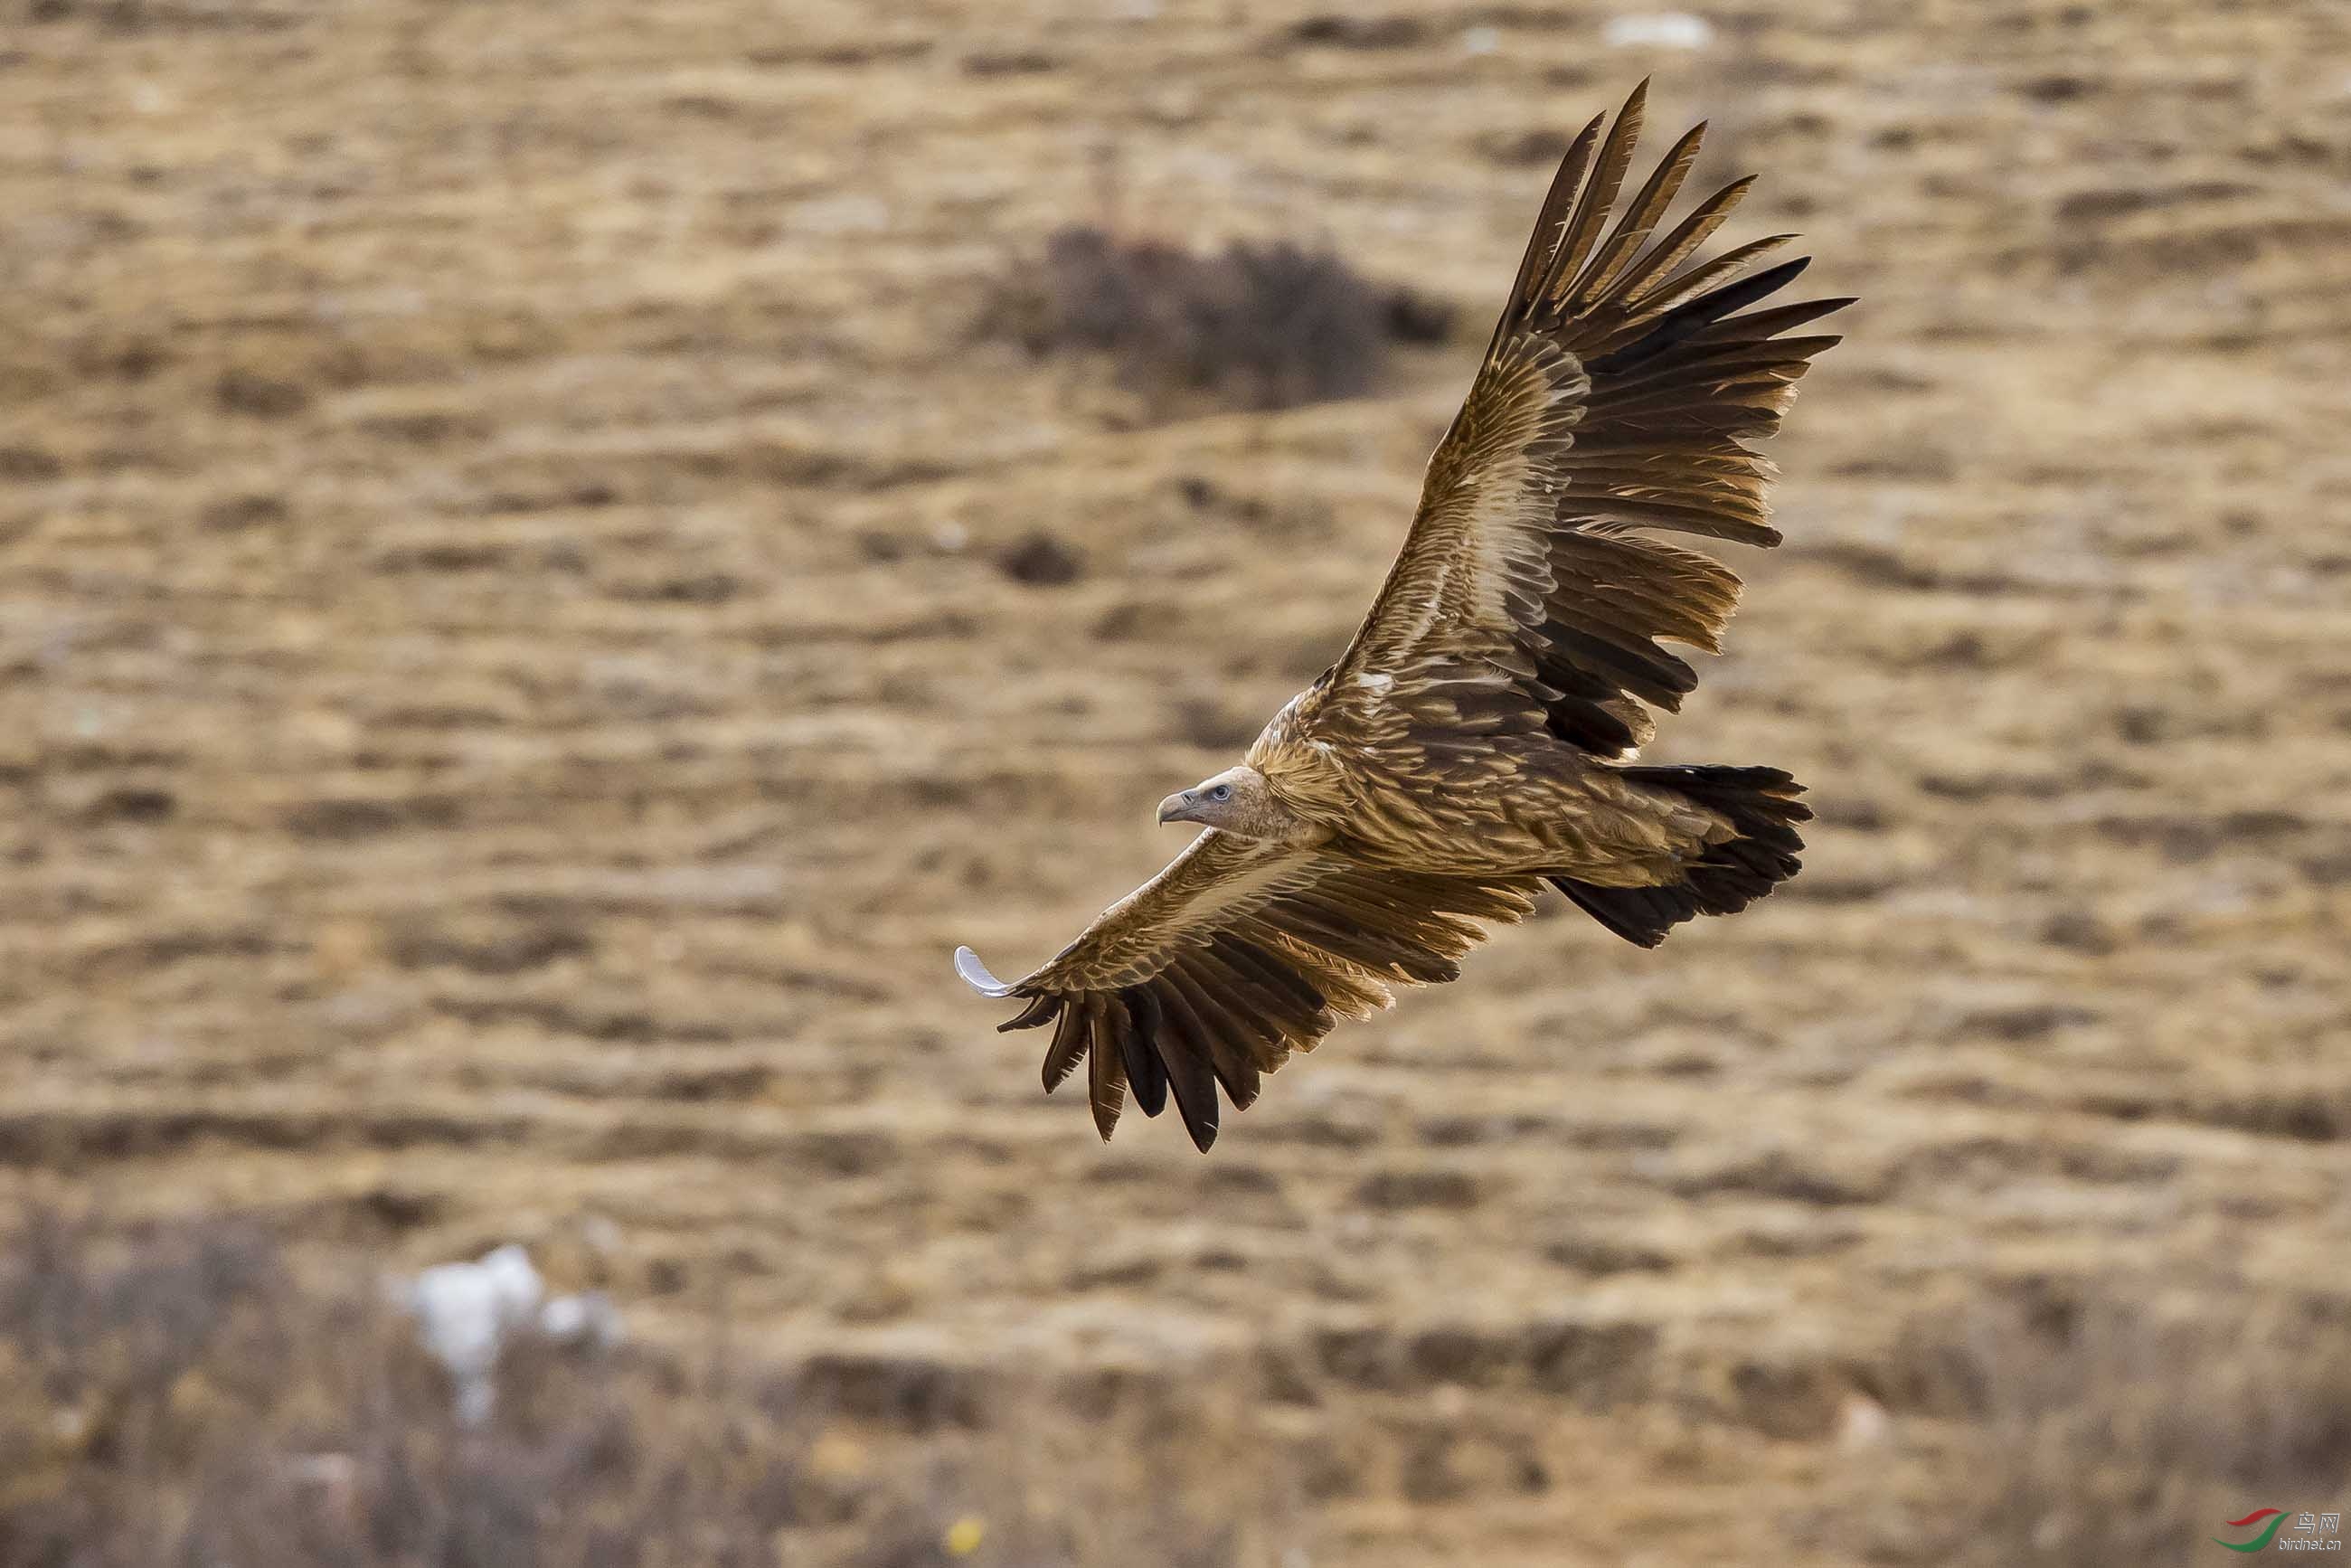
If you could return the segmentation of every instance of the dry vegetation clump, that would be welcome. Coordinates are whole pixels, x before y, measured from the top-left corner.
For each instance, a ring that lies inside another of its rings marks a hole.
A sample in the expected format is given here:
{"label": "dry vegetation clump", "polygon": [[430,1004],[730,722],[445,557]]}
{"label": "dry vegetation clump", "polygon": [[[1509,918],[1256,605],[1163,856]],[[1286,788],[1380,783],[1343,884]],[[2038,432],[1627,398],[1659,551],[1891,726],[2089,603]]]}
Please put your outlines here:
{"label": "dry vegetation clump", "polygon": [[1051,235],[1040,264],[1023,264],[1003,283],[986,320],[987,330],[1016,339],[1036,356],[1066,350],[1108,352],[1119,361],[1130,383],[1148,393],[1191,391],[1251,409],[1273,409],[1361,394],[1372,388],[1389,342],[1440,342],[1452,328],[1451,308],[1409,289],[1376,285],[1328,248],[1309,249],[1288,240],[1232,242],[1219,252],[1201,254],[1162,241],[1121,235],[1093,225],[1075,225]]}
{"label": "dry vegetation clump", "polygon": [[[1274,1560],[1219,1521],[1186,1514],[1189,1449],[1215,1452],[1214,1437],[1168,1412],[1113,1411],[1089,1430],[1014,1391],[987,1400],[850,1412],[837,1397],[841,1369],[747,1368],[722,1352],[684,1358],[644,1347],[581,1348],[524,1333],[506,1342],[490,1416],[472,1425],[457,1417],[451,1381],[375,1280],[308,1283],[263,1228],[227,1219],[104,1234],[42,1216],[12,1238],[0,1266],[0,1564],[12,1568],[132,1568],[164,1563],[422,1568],[615,1568],[795,1563],[866,1568],[1019,1563],[1024,1568],[1136,1561],[1239,1565]],[[865,1365],[867,1385],[892,1371]]]}
{"label": "dry vegetation clump", "polygon": [[2168,1311],[2153,1291],[2142,1301],[2057,1299],[1980,1314],[1955,1338],[1946,1333],[1908,1357],[1970,1421],[1959,1444],[1959,1463],[1940,1467],[1938,1520],[1902,1559],[1968,1566],[2046,1562],[2095,1568],[2137,1568],[2211,1561],[2213,1537],[2240,1542],[2254,1532],[2224,1525],[2261,1507],[2315,1512],[2351,1511],[2351,1343],[2340,1302],[2277,1302],[2239,1319]]}

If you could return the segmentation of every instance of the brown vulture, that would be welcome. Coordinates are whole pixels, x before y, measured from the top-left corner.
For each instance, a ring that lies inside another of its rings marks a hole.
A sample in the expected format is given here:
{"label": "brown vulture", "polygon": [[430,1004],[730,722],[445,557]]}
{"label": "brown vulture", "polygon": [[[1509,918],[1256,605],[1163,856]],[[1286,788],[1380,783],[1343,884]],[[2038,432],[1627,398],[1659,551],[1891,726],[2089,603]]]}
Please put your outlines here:
{"label": "brown vulture", "polygon": [[1158,818],[1205,828],[1165,870],[1106,911],[1061,953],[1018,982],[999,983],[967,947],[955,954],[958,973],[982,993],[1022,1004],[1005,1029],[1051,1028],[1042,1076],[1049,1091],[1084,1063],[1095,1124],[1107,1139],[1128,1095],[1149,1115],[1173,1099],[1195,1145],[1206,1151],[1218,1131],[1218,1086],[1237,1109],[1255,1101],[1262,1077],[1334,1027],[1389,1005],[1391,985],[1447,983],[1489,922],[1522,919],[1547,882],[1622,938],[1649,947],[1693,915],[1733,914],[1799,870],[1800,785],[1772,767],[1633,765],[1659,710],[1675,711],[1697,677],[1665,641],[1718,653],[1740,581],[1710,556],[1654,537],[1678,533],[1769,548],[1778,542],[1763,497],[1773,468],[1750,444],[1773,434],[1812,359],[1840,340],[1802,329],[1852,301],[1834,298],[1758,308],[1800,275],[1804,258],[1749,269],[1792,235],[1774,235],[1692,261],[1751,183],[1736,180],[1656,235],[1698,149],[1703,125],[1684,135],[1613,221],[1644,111],[1645,82],[1607,129],[1596,116],[1567,151],[1468,398],[1430,459],[1416,515],[1388,577],[1343,654],[1270,721],[1238,765],[1163,800]]}

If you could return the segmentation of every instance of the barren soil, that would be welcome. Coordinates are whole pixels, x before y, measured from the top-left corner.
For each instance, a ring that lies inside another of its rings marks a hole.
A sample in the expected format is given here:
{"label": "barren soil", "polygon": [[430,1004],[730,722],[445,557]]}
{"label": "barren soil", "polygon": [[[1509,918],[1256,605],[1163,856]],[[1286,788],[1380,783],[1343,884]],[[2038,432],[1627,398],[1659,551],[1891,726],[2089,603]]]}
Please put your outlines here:
{"label": "barren soil", "polygon": [[[1426,6],[1333,24],[1306,3],[344,5],[11,0],[0,45],[0,1201],[126,1216],[259,1209],[327,1266],[410,1267],[524,1240],[559,1282],[611,1289],[640,1335],[842,1364],[948,1388],[1048,1375],[1222,1400],[1240,1434],[1196,1483],[1229,1500],[1236,1559],[1371,1564],[1859,1562],[1920,1551],[1956,1481],[1968,1409],[1919,1337],[2021,1301],[2158,1295],[2221,1315],[2291,1296],[2351,1313],[2351,14],[2332,0],[1708,5],[1703,49],[1606,47],[1607,7]],[[1207,1156],[1133,1114],[1109,1146],[947,968],[956,941],[1016,974],[1174,852],[1151,803],[1222,766],[1340,647],[1385,569],[1565,136],[1654,69],[1651,154],[1692,118],[1715,126],[1700,179],[1763,173],[1733,236],[1802,229],[1821,290],[1863,296],[1776,443],[1784,549],[1757,559],[1731,647],[1647,759],[1775,763],[1810,783],[1818,812],[1803,876],[1760,906],[1640,953],[1561,905],[1279,1075]],[[1270,413],[1169,407],[1086,356],[1035,357],[977,329],[1002,278],[1073,220],[1195,243],[1287,235],[1459,306],[1450,341],[1392,355],[1374,396]],[[1020,581],[1003,554],[1040,529],[1075,554],[1073,580]]]}

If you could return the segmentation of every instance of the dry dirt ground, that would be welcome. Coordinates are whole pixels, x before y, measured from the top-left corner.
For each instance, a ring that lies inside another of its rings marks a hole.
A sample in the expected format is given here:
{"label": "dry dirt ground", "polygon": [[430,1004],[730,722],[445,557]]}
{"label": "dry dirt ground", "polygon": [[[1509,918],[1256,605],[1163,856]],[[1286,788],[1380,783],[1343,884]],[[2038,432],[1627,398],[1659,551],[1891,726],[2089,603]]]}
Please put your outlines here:
{"label": "dry dirt ground", "polygon": [[[318,1267],[413,1267],[521,1239],[559,1281],[609,1288],[641,1336],[863,1370],[867,1444],[922,1446],[962,1388],[1076,1377],[1104,1405],[1174,1388],[1226,1412],[1187,1482],[1233,1520],[1232,1561],[1332,1563],[1930,1561],[1963,1553],[1983,1375],[1956,1347],[2006,1312],[2061,1333],[2085,1301],[2351,1317],[2351,13],[2333,0],[1710,5],[1704,47],[1608,47],[1609,6],[1434,5],[1333,20],[1310,1],[463,5],[6,0],[0,32],[0,1201],[124,1218],[228,1209],[269,1216]],[[1704,177],[1762,172],[1738,235],[1801,228],[1823,290],[1863,296],[1776,444],[1785,548],[1757,560],[1733,643],[1651,759],[1778,763],[1811,783],[1819,814],[1803,877],[1765,904],[1639,953],[1562,907],[1281,1073],[1207,1156],[1134,1116],[1107,1147],[947,969],[957,940],[1016,973],[1173,852],[1150,803],[1220,766],[1342,643],[1384,569],[1565,133],[1654,69],[1653,127],[1712,118]],[[1271,413],[1166,407],[1090,358],[1036,357],[977,329],[1002,277],[1081,219],[1191,243],[1289,235],[1460,307],[1449,341],[1393,356],[1374,396]],[[1003,552],[1042,529],[1077,555],[1071,581],[1019,581]],[[2351,1502],[2267,1495],[2250,1471],[2200,1511]]]}

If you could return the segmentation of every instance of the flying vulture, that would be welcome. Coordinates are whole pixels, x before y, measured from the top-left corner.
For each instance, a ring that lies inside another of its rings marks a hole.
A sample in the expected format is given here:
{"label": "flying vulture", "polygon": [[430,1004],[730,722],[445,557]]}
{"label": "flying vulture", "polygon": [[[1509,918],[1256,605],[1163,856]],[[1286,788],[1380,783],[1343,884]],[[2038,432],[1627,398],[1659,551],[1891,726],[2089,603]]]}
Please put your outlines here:
{"label": "flying vulture", "polygon": [[1291,1051],[1311,1050],[1343,1017],[1363,1019],[1391,1002],[1390,986],[1448,983],[1489,922],[1521,920],[1546,882],[1620,937],[1648,947],[1693,915],[1734,914],[1799,870],[1801,785],[1773,767],[1634,765],[1659,709],[1676,711],[1697,676],[1667,640],[1717,653],[1740,580],[1709,556],[1654,536],[1676,533],[1770,548],[1779,542],[1763,497],[1772,466],[1749,444],[1774,433],[1811,359],[1840,340],[1801,330],[1852,300],[1833,298],[1752,309],[1798,277],[1806,259],[1748,270],[1792,235],[1773,235],[1693,263],[1752,182],[1736,180],[1654,238],[1698,152],[1704,125],[1689,131],[1610,224],[1643,117],[1645,82],[1607,129],[1596,116],[1566,152],[1469,395],[1429,461],[1416,515],[1385,583],[1340,659],[1275,716],[1238,765],[1161,801],[1158,820],[1204,828],[1175,861],[1024,979],[998,982],[968,947],[956,952],[957,972],[982,994],[1022,1004],[1005,1029],[1051,1028],[1042,1076],[1049,1092],[1084,1063],[1094,1122],[1108,1139],[1128,1095],[1149,1116],[1173,1100],[1196,1146],[1207,1151],[1218,1133],[1218,1092],[1241,1109]]}

